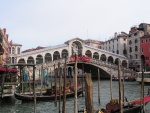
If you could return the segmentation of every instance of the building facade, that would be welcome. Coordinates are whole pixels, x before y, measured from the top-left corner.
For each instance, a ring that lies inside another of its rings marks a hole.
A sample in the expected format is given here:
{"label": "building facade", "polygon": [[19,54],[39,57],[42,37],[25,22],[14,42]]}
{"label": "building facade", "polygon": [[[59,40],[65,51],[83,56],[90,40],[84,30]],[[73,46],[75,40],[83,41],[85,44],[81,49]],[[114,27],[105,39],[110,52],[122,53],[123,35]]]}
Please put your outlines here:
{"label": "building facade", "polygon": [[140,71],[141,63],[141,59],[140,55],[141,57],[140,48],[140,41],[141,37],[143,37],[145,35],[150,34],[150,24],[142,23],[137,27],[132,27],[129,32],[129,36],[127,40],[127,46],[128,44],[127,49],[127,56],[129,60],[129,67],[135,70],[136,71]]}
{"label": "building facade", "polygon": [[118,34],[116,32],[114,36],[114,37],[110,39],[107,41],[103,42],[103,43],[100,47],[104,50],[117,54],[123,55],[126,56],[127,54],[127,49],[126,51],[127,46],[127,42],[128,34],[124,33],[126,32],[122,32]]}
{"label": "building facade", "polygon": [[140,42],[140,55],[144,55],[145,57],[145,66],[147,71],[150,71],[150,35],[143,35],[145,36],[141,37]]}

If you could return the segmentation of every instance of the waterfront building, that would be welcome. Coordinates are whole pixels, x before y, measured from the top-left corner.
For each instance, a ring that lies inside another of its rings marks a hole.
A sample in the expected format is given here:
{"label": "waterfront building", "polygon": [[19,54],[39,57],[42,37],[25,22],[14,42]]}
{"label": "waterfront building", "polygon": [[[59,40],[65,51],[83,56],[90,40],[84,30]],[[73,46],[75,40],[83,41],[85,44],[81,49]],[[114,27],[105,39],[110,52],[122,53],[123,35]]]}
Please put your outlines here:
{"label": "waterfront building", "polygon": [[0,65],[4,65],[4,64],[8,63],[10,54],[9,55],[8,49],[10,45],[9,41],[8,40],[8,36],[10,35],[6,34],[6,28],[2,28],[4,29],[0,29]]}
{"label": "waterfront building", "polygon": [[149,34],[147,35],[143,35],[145,36],[141,37],[140,42],[140,55],[144,55],[145,57],[145,63],[146,71],[150,71],[150,35]]}
{"label": "waterfront building", "polygon": [[115,33],[113,38],[111,38],[108,40],[102,43],[103,44],[99,47],[102,48],[104,50],[117,54],[123,55],[126,56],[127,54],[127,49],[126,51],[127,46],[127,42],[128,34],[124,32],[120,32],[122,33]]}
{"label": "waterfront building", "polygon": [[131,27],[131,28],[129,32],[129,36],[127,40],[127,46],[128,44],[127,49],[127,56],[129,60],[129,68],[131,68],[135,70],[135,71],[139,71],[141,66],[141,59],[140,55],[141,57],[140,50],[140,38],[144,36],[145,35],[150,34],[150,24],[142,23],[138,26]]}
{"label": "waterfront building", "polygon": [[16,57],[15,56],[19,54],[21,54],[21,49],[22,45],[20,44],[19,44],[12,42],[11,46],[9,46],[9,52],[10,56],[9,57],[9,63],[16,63]]}

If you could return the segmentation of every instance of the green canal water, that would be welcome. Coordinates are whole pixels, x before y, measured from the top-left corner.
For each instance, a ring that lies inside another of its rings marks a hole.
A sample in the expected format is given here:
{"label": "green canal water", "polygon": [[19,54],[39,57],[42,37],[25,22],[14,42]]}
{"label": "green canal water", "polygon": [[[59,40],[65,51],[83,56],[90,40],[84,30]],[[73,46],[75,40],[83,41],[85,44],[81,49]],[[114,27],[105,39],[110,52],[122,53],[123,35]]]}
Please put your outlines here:
{"label": "green canal water", "polygon": [[[93,93],[94,109],[97,110],[103,108],[105,108],[105,106],[110,100],[110,81],[108,80],[101,80],[100,83],[100,99],[101,103],[99,106],[98,99],[98,82],[95,80],[93,80]],[[34,103],[32,102],[24,103],[20,101],[16,100],[15,102],[11,103],[9,102],[1,103],[0,108],[0,113],[34,113]],[[136,82],[125,82],[124,85],[124,95],[127,97],[128,101],[133,100],[131,99],[139,98],[140,96],[140,90],[141,86]],[[37,102],[36,107],[36,109],[37,113],[59,113],[58,108],[58,106],[56,107],[54,103],[54,101],[48,101],[46,102]],[[66,112],[69,113],[73,113],[74,111],[74,98],[70,98],[66,100]],[[118,99],[119,95],[118,94],[119,90],[118,83],[117,81],[113,81],[112,84],[113,88],[112,93],[113,91],[113,97],[114,99]],[[78,108],[79,110],[83,110],[85,107],[85,99],[81,94],[78,98]],[[150,104],[149,102],[146,106],[146,113],[150,113]],[[145,96],[147,93],[147,91],[150,86],[145,86]],[[61,103],[61,109],[62,107],[62,101]],[[58,105],[60,104],[56,104]]]}

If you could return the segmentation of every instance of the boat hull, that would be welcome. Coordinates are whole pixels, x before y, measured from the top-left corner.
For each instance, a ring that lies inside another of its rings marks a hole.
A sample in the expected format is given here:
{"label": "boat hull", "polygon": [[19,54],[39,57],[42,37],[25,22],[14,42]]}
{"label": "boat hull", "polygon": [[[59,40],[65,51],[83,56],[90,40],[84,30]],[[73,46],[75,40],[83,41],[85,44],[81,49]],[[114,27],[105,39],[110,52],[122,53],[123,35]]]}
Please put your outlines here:
{"label": "boat hull", "polygon": [[[16,99],[24,101],[34,101],[34,95],[32,94],[25,94],[23,95],[15,92],[14,95]],[[49,95],[51,96],[46,95],[42,95],[39,93],[37,94],[36,95],[36,101],[50,101],[55,100],[55,95]],[[66,98],[74,97],[74,92],[70,93],[68,93],[66,94]],[[82,93],[82,89],[78,90],[77,94],[78,96]],[[57,95],[57,99],[59,99],[59,95]],[[63,99],[63,95],[61,95],[61,99]]]}

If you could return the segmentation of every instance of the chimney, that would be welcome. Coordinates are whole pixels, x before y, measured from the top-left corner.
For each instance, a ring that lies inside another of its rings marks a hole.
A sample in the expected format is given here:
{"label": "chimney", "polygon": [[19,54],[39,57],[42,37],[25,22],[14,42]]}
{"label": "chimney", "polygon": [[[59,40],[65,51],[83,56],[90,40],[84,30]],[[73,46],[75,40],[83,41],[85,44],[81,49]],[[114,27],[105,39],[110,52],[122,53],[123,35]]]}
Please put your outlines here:
{"label": "chimney", "polygon": [[6,32],[6,28],[3,28],[4,35],[5,37]]}

